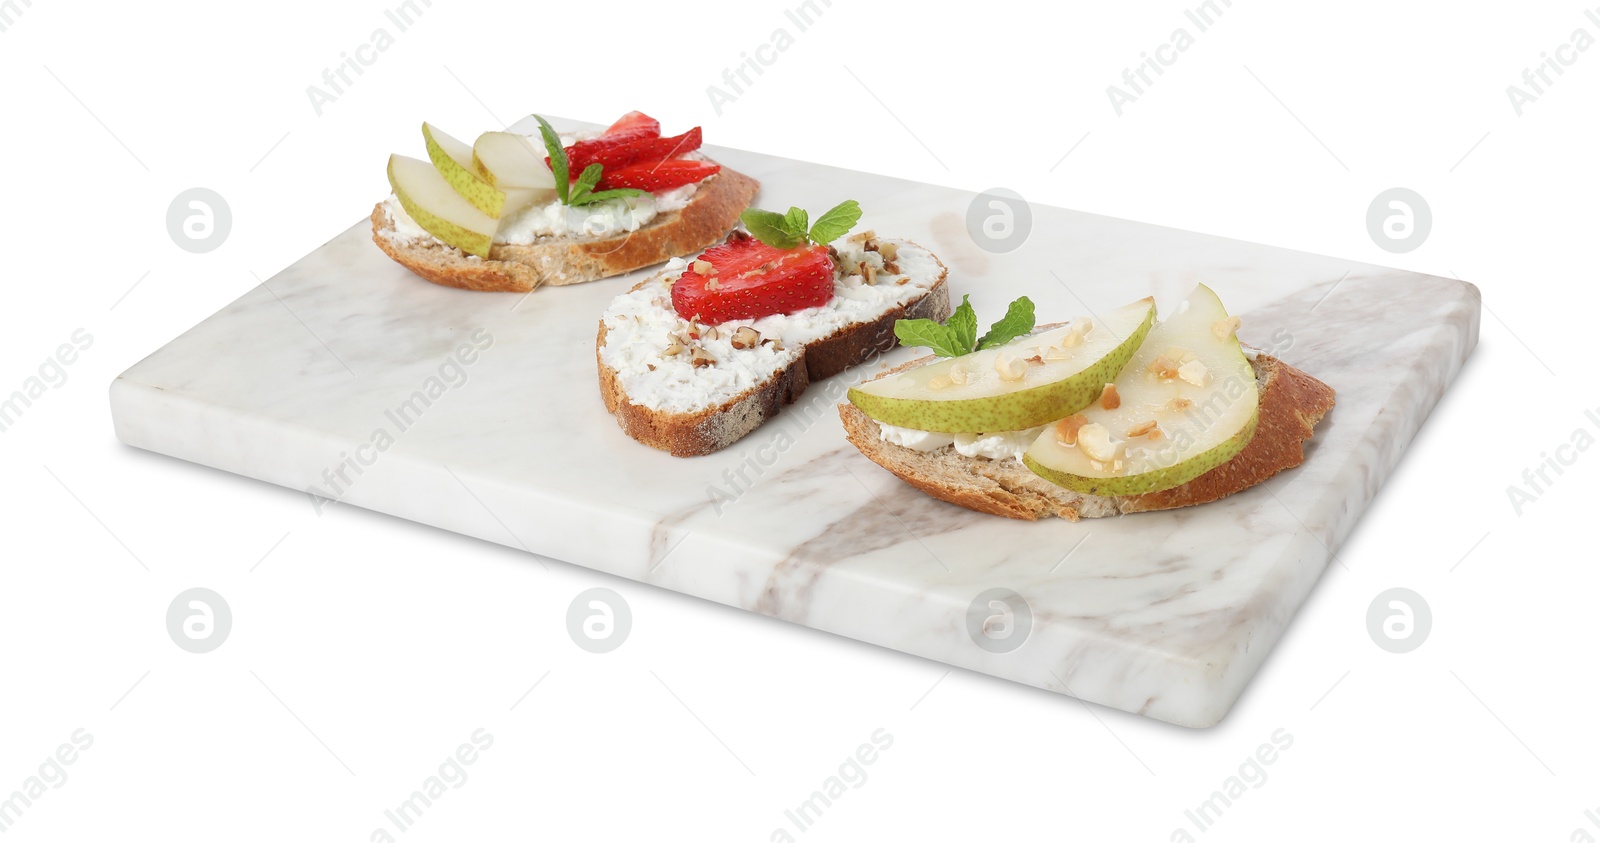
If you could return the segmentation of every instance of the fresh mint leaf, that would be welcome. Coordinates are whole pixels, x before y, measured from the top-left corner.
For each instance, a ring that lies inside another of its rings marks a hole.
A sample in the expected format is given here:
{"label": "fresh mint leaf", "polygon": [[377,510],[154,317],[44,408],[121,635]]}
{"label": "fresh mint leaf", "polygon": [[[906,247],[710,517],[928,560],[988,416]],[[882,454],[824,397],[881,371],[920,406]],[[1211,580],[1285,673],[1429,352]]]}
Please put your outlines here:
{"label": "fresh mint leaf", "polygon": [[569,204],[576,205],[589,205],[613,199],[644,195],[649,192],[643,190],[631,188],[616,188],[595,192],[587,193],[579,199],[575,199]]}
{"label": "fresh mint leaf", "polygon": [[804,209],[797,207],[791,207],[785,216],[785,229],[796,238],[803,241],[807,236],[809,225],[808,214]]}
{"label": "fresh mint leaf", "polygon": [[573,205],[588,204],[584,199],[600,181],[603,168],[600,163],[594,163],[587,166],[580,175],[572,187],[569,203]]}
{"label": "fresh mint leaf", "polygon": [[741,214],[741,220],[752,235],[762,242],[777,249],[791,249],[803,243],[803,237],[794,235],[788,230],[788,217],[772,212],[751,208]]}
{"label": "fresh mint leaf", "polygon": [[541,136],[549,158],[558,196],[562,203],[569,204],[569,169],[568,160],[558,134],[542,116],[534,115],[540,126]]}
{"label": "fresh mint leaf", "polygon": [[973,351],[977,335],[977,321],[975,312],[968,301],[969,297],[964,295],[961,303],[944,323],[946,327],[953,332],[953,340],[961,349],[959,354],[964,355]]}
{"label": "fresh mint leaf", "polygon": [[858,203],[854,200],[846,200],[823,214],[810,229],[809,236],[812,241],[821,244],[827,244],[849,233],[859,220],[862,212]]}
{"label": "fresh mint leaf", "polygon": [[943,357],[958,357],[970,351],[970,346],[964,347],[960,345],[954,330],[931,319],[900,319],[894,323],[894,333],[902,345],[908,347],[928,347],[937,355]]}
{"label": "fresh mint leaf", "polygon": [[1004,317],[995,323],[983,337],[978,340],[976,348],[981,350],[1003,345],[1018,337],[1028,334],[1033,329],[1035,322],[1034,305],[1028,297],[1022,296],[1010,304]]}

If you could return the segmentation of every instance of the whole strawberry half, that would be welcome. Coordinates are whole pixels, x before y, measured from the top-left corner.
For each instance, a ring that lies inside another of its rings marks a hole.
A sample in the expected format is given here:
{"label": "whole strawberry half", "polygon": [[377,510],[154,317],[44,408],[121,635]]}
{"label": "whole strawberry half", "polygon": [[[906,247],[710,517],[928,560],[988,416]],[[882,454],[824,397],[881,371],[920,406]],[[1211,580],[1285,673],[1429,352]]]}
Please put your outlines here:
{"label": "whole strawberry half", "polygon": [[[683,318],[714,324],[736,319],[754,319],[769,315],[789,313],[825,304],[833,297],[834,265],[825,246],[808,245],[786,250],[779,249],[752,238],[734,238],[705,252],[673,285],[671,295],[675,311]],[[709,271],[702,273],[694,268],[702,261],[709,265]]]}
{"label": "whole strawberry half", "polygon": [[700,181],[720,171],[720,165],[706,161],[683,159],[668,159],[657,161],[642,161],[616,168],[605,168],[598,189],[633,188],[653,192],[667,190]]}

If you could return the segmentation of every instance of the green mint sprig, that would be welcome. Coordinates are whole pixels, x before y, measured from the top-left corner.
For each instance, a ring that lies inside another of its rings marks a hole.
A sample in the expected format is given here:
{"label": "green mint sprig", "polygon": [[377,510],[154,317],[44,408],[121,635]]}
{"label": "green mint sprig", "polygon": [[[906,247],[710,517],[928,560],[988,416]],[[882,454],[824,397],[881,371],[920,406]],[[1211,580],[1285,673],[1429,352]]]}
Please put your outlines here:
{"label": "green mint sprig", "polygon": [[534,115],[540,126],[541,137],[548,155],[558,197],[561,202],[570,206],[582,206],[617,198],[644,195],[648,191],[632,188],[622,188],[594,191],[602,177],[604,167],[598,163],[590,164],[579,175],[577,179],[569,184],[570,170],[568,158],[557,133],[542,116]]}
{"label": "green mint sprig", "polygon": [[1034,304],[1025,295],[1009,304],[1006,314],[991,327],[980,339],[977,335],[977,319],[966,295],[962,301],[949,318],[942,323],[928,319],[899,319],[894,326],[894,333],[904,347],[928,347],[940,357],[958,357],[980,350],[1001,346],[1032,331],[1035,323]]}
{"label": "green mint sprig", "polygon": [[810,224],[808,214],[804,209],[793,207],[785,214],[750,208],[739,217],[752,235],[762,242],[779,249],[793,249],[807,242],[825,245],[849,233],[861,217],[861,208],[855,200],[846,200],[820,216],[815,224]]}

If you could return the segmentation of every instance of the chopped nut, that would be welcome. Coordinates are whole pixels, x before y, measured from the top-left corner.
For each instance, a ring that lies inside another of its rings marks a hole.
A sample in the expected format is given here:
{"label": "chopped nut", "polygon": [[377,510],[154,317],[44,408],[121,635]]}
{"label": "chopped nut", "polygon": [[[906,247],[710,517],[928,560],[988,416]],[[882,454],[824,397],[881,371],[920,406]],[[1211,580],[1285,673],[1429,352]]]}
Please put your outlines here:
{"label": "chopped nut", "polygon": [[878,251],[879,245],[875,239],[869,239],[864,243],[863,248],[864,251]]}
{"label": "chopped nut", "polygon": [[1058,442],[1064,445],[1076,445],[1081,428],[1089,422],[1083,414],[1079,413],[1064,418],[1055,423],[1054,428]]}
{"label": "chopped nut", "polygon": [[743,242],[752,239],[752,235],[743,230],[735,229],[728,236],[726,242],[733,243]]}
{"label": "chopped nut", "polygon": [[696,346],[691,352],[691,365],[695,367],[703,367],[715,365],[716,359],[714,356],[701,347]]}
{"label": "chopped nut", "polygon": [[1211,332],[1219,339],[1225,340],[1236,332],[1241,323],[1241,319],[1236,316],[1230,316],[1212,323]]}
{"label": "chopped nut", "polygon": [[719,339],[721,336],[720,330],[714,326],[703,328],[702,334],[703,338],[709,340]]}
{"label": "chopped nut", "polygon": [[885,261],[884,264],[883,271],[892,274],[901,274],[901,270],[897,262],[891,259]]}
{"label": "chopped nut", "polygon": [[895,285],[903,285],[907,284],[910,280],[910,276],[904,276],[895,281]]}
{"label": "chopped nut", "polygon": [[952,379],[947,375],[939,375],[930,379],[927,384],[928,388],[935,390],[941,390],[950,387],[953,383]]}
{"label": "chopped nut", "polygon": [[835,247],[830,244],[827,247],[827,252],[832,262],[836,267],[840,262],[841,258],[839,253]]}
{"label": "chopped nut", "polygon": [[1025,361],[1009,354],[1003,353],[996,356],[994,365],[1002,381],[1013,382],[1023,378],[1028,367]]}
{"label": "chopped nut", "polygon": [[720,282],[715,276],[711,276],[705,281],[704,288],[709,291],[717,291],[720,287]]}
{"label": "chopped nut", "polygon": [[953,384],[962,385],[968,383],[969,379],[969,373],[962,363],[955,363],[951,367],[948,373],[949,377]]}
{"label": "chopped nut", "polygon": [[1025,361],[1031,365],[1043,365],[1044,361],[1041,355],[1035,353],[1035,355],[1025,358]]}
{"label": "chopped nut", "polygon": [[1159,356],[1146,367],[1148,371],[1164,381],[1170,381],[1178,378],[1178,363],[1164,354]]}
{"label": "chopped nut", "polygon": [[875,284],[878,270],[871,263],[863,263],[863,274],[865,279],[865,283],[869,284]]}
{"label": "chopped nut", "polygon": [[1121,406],[1121,402],[1120,395],[1114,383],[1106,383],[1099,398],[1099,403],[1102,408],[1108,410],[1115,410]]}
{"label": "chopped nut", "polygon": [[710,275],[715,273],[715,267],[708,261],[701,259],[697,259],[692,263],[692,268],[695,273],[701,275]]}
{"label": "chopped nut", "polygon": [[742,326],[735,331],[731,341],[734,348],[743,350],[753,348],[762,342],[759,332],[748,326]]}
{"label": "chopped nut", "polygon": [[656,366],[651,363],[646,363],[648,371],[656,371]]}
{"label": "chopped nut", "polygon": [[892,243],[883,243],[878,245],[878,250],[885,261],[892,261],[896,259],[898,254],[898,248],[896,244]]}
{"label": "chopped nut", "polygon": [[1156,420],[1149,420],[1132,426],[1126,433],[1126,437],[1130,439],[1136,439],[1154,433],[1159,433],[1159,426]]}
{"label": "chopped nut", "polygon": [[1183,380],[1196,386],[1205,386],[1207,378],[1208,370],[1199,360],[1195,359],[1185,363],[1179,367],[1177,374]]}
{"label": "chopped nut", "polygon": [[1087,317],[1081,317],[1073,322],[1072,327],[1073,332],[1081,338],[1087,338],[1094,328],[1093,321]]}
{"label": "chopped nut", "polygon": [[847,240],[848,242],[863,243],[876,239],[875,230],[870,229],[851,235]]}
{"label": "chopped nut", "polygon": [[1090,423],[1079,427],[1077,439],[1077,444],[1092,461],[1108,462],[1118,459],[1123,444],[1112,439],[1110,433],[1104,426],[1097,423]]}
{"label": "chopped nut", "polygon": [[1168,402],[1168,408],[1175,411],[1182,411],[1191,407],[1193,403],[1190,399],[1179,397],[1175,397]]}
{"label": "chopped nut", "polygon": [[662,356],[667,357],[676,356],[682,353],[687,348],[675,338],[674,338],[662,352]]}

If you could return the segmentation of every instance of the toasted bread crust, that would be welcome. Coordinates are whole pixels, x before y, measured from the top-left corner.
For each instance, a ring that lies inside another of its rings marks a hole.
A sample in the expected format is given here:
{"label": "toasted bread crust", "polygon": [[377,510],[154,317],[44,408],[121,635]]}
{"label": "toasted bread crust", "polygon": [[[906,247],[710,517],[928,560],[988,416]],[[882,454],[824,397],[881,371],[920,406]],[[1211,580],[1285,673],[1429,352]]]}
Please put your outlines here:
{"label": "toasted bread crust", "polygon": [[616,374],[600,357],[608,332],[602,319],[595,348],[601,394],[607,410],[614,414],[621,429],[635,440],[682,458],[715,453],[739,440],[776,415],[784,405],[796,402],[812,381],[824,379],[871,358],[876,353],[892,349],[897,342],[892,330],[897,319],[924,318],[942,320],[950,316],[947,270],[941,262],[939,279],[921,297],[895,308],[871,322],[857,323],[807,345],[795,361],[760,385],[716,407],[689,413],[674,413],[648,408],[630,401]]}
{"label": "toasted bread crust", "polygon": [[[1334,391],[1321,381],[1268,355],[1260,354],[1253,363],[1260,393],[1259,426],[1250,443],[1229,462],[1182,485],[1159,492],[1130,496],[1087,496],[1049,482],[1014,460],[991,460],[960,455],[950,446],[924,453],[880,440],[878,423],[850,403],[840,404],[838,408],[848,439],[870,459],[928,495],[980,512],[1025,520],[1054,516],[1071,520],[1182,507],[1213,501],[1260,483],[1280,471],[1299,465],[1303,460],[1303,443],[1312,437],[1315,426],[1334,405]],[[925,363],[925,357],[884,373],[889,374]]]}
{"label": "toasted bread crust", "polygon": [[481,291],[526,292],[542,284],[563,285],[592,281],[625,273],[675,257],[697,253],[717,242],[732,229],[759,189],[758,181],[725,167],[705,182],[683,209],[662,214],[637,231],[599,239],[554,238],[530,245],[495,244],[487,260],[470,258],[458,250],[430,239],[397,244],[380,234],[394,225],[382,202],[372,213],[373,240],[386,254],[425,279],[441,285]]}

